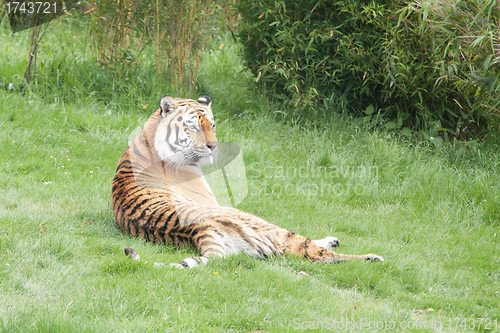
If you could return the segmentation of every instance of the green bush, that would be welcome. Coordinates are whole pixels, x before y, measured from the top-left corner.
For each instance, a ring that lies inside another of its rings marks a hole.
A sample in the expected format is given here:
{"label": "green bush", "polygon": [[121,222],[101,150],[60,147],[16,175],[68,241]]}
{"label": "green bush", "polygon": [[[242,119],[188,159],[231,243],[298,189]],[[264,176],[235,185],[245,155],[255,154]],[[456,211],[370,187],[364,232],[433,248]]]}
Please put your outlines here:
{"label": "green bush", "polygon": [[439,80],[451,82],[462,98],[463,105],[454,100],[461,110],[465,110],[470,117],[463,116],[464,123],[457,126],[458,135],[463,138],[487,133],[491,129],[499,130],[498,118],[500,114],[500,35],[500,3],[496,0],[466,0],[462,1],[451,1],[416,3],[423,18],[420,26],[422,30],[429,30],[429,35],[434,41],[434,51],[438,56],[437,68],[440,74]]}
{"label": "green bush", "polygon": [[[382,0],[336,1],[310,0],[297,1],[243,0],[236,4],[241,17],[238,35],[244,46],[244,59],[268,95],[293,106],[294,114],[311,118],[319,107],[333,103],[342,105],[342,110],[383,120],[388,128],[410,127],[417,129],[433,129],[442,133],[443,137],[462,135],[483,134],[498,113],[498,81],[477,79],[471,75],[471,58],[465,59],[456,54],[450,57],[450,45],[455,45],[457,50],[465,46],[456,35],[444,33],[450,23],[448,19],[456,6],[467,3],[467,11],[490,11],[490,15],[480,19],[484,23],[495,23],[499,9],[493,5],[495,1],[483,1],[482,7],[471,0],[435,5]],[[494,49],[484,56],[490,60],[491,66],[483,67],[490,77],[500,74],[500,70],[493,66]],[[493,25],[484,24],[479,30],[494,31]],[[488,104],[488,113],[484,111],[484,101]],[[432,16],[440,21],[429,22]],[[469,25],[474,24],[472,15]],[[486,34],[483,39],[493,38]]]}

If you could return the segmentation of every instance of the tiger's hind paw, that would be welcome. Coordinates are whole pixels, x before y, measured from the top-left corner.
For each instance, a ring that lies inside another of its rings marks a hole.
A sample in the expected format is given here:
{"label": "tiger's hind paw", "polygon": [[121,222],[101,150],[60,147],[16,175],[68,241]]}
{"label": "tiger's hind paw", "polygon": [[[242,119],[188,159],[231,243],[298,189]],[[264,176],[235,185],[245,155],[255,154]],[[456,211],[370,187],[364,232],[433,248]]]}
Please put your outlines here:
{"label": "tiger's hind paw", "polygon": [[335,247],[339,247],[339,242],[338,238],[330,236],[320,240],[313,240],[314,243],[320,247],[329,250]]}
{"label": "tiger's hind paw", "polygon": [[380,256],[373,254],[370,253],[365,256],[365,260],[374,261],[381,261],[381,262],[385,260]]}

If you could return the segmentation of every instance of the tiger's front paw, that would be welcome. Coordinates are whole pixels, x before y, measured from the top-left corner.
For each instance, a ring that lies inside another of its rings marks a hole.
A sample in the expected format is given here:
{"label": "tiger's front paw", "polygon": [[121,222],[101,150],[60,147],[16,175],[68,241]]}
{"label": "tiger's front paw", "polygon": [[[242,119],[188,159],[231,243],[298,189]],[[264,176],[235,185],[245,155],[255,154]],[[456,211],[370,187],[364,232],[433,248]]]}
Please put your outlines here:
{"label": "tiger's front paw", "polygon": [[135,260],[140,260],[140,256],[139,255],[133,248],[127,247],[124,250],[126,256],[130,256],[129,257]]}
{"label": "tiger's front paw", "polygon": [[170,267],[183,268],[187,267],[188,268],[192,268],[200,264],[205,264],[208,262],[208,258],[204,257],[190,257],[185,259],[178,263],[172,263],[171,262]]}

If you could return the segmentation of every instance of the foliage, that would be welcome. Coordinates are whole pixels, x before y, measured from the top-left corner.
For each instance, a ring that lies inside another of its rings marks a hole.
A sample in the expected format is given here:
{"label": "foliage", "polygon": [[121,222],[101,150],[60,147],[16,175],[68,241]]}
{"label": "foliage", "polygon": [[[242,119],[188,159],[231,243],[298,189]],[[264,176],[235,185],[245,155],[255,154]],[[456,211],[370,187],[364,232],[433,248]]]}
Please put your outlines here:
{"label": "foliage", "polygon": [[[429,25],[429,8],[425,4],[419,11],[417,5],[407,5],[399,1],[371,0],[344,1],[305,0],[299,2],[286,0],[280,1],[238,1],[237,8],[242,17],[239,29],[239,38],[245,49],[244,55],[245,61],[271,97],[281,99],[299,114],[311,116],[318,107],[335,103],[357,115],[365,115],[379,119],[387,119],[386,128],[432,128],[442,132],[443,137],[459,135],[465,123],[473,122],[479,132],[485,131],[492,119],[478,109],[486,102],[491,111],[496,109],[499,99],[496,88],[489,89],[490,99],[486,100],[478,93],[477,87],[484,85],[463,71],[471,58],[464,60],[457,54],[452,58],[446,58],[441,45],[444,41],[442,36],[443,24]],[[483,39],[496,32],[492,30],[497,18],[498,7],[493,5],[481,7],[472,0],[467,0],[469,12],[480,9],[491,13],[484,19],[489,23],[483,25]],[[490,77],[500,74],[500,70],[494,64],[491,50],[484,48]],[[450,66],[461,70],[460,75],[468,77],[469,83],[445,78]],[[447,38],[450,43],[457,42],[457,32],[454,39]],[[446,13],[447,19],[453,11],[451,6]],[[462,18],[474,25],[470,18]],[[472,92],[471,85],[476,87]]]}
{"label": "foliage", "polygon": [[156,59],[157,75],[166,72],[170,82],[175,85],[183,86],[187,89],[192,89],[195,85],[196,74],[199,64],[201,53],[205,45],[203,32],[206,27],[206,20],[213,6],[215,1],[171,1],[167,0],[145,1],[90,0],[88,4],[89,8],[88,12],[91,16],[91,31],[98,60],[105,64],[116,66],[120,64],[130,65],[140,61],[137,56],[147,44],[153,43],[155,53],[150,55]]}
{"label": "foliage", "polygon": [[[154,68],[158,77],[179,88],[181,95],[197,88],[196,77],[201,57],[212,31],[219,33],[224,26],[234,27],[236,23],[231,10],[234,0],[188,1],[154,0],[142,2],[107,0],[90,0],[81,2],[67,15],[63,15],[63,20],[70,20],[87,34],[80,43],[86,47],[86,51],[91,51],[86,36],[90,37],[90,42],[97,62],[116,71],[113,75],[116,79],[127,79],[120,74],[137,71],[132,67],[141,62],[154,59]],[[33,52],[33,44],[28,51],[33,59],[33,65],[27,69],[27,83],[30,83],[31,73],[35,74],[37,52]],[[38,29],[33,29],[33,39],[37,44],[42,38],[38,38]],[[7,17],[2,5],[0,8],[0,17],[4,23]],[[45,32],[49,25],[44,25]],[[51,25],[57,24],[54,20]]]}
{"label": "foliage", "polygon": [[464,116],[459,127],[459,136],[466,139],[475,133],[482,132],[487,127],[499,128],[500,106],[500,29],[500,3],[495,0],[471,0],[457,1],[448,0],[444,1],[427,2],[415,1],[415,6],[422,15],[421,29],[426,30],[431,34],[435,36],[434,51],[441,59],[435,64],[440,75],[439,80],[450,81],[463,98],[464,106],[455,100],[460,109],[462,114],[470,114],[470,117]]}

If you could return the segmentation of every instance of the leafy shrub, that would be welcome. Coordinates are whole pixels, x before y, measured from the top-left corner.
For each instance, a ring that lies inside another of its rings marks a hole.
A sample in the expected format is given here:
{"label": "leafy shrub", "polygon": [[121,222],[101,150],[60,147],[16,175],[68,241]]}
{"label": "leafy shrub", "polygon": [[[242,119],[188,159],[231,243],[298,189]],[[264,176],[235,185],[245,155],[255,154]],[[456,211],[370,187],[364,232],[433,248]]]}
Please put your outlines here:
{"label": "leafy shrub", "polygon": [[[471,60],[481,61],[473,57],[466,59],[460,57],[460,52],[448,57],[451,45],[455,45],[455,51],[464,47],[464,42],[457,37],[459,31],[446,34],[446,25],[458,22],[448,20],[453,12],[454,4],[466,3],[467,11],[490,11],[490,16],[480,19],[493,25],[484,24],[482,28],[492,33],[499,9],[493,5],[495,1],[482,1],[483,7],[470,0],[462,2],[451,0],[444,5],[438,4],[430,6],[427,2],[408,4],[396,1],[382,0],[335,1],[313,0],[293,1],[243,0],[236,4],[241,17],[238,35],[244,46],[244,58],[247,64],[269,95],[293,106],[295,114],[309,117],[321,106],[328,105],[334,101],[343,105],[345,109],[355,114],[385,119],[387,128],[409,127],[422,129],[431,128],[441,132],[444,137],[461,135],[465,126],[473,125],[476,135],[486,129],[494,117],[484,117],[498,112],[498,81],[482,81],[471,75]],[[493,66],[492,50],[485,49],[490,65],[483,67],[491,78],[500,74],[499,68]],[[487,91],[489,112],[480,111]],[[462,19],[473,25],[474,15]],[[438,19],[438,12],[442,15],[440,22],[430,22],[431,17]],[[483,40],[492,39],[493,35],[484,34]],[[491,3],[490,7],[484,6],[487,2]]]}
{"label": "leafy shrub", "polygon": [[414,1],[423,17],[421,28],[429,30],[434,41],[434,51],[440,58],[436,64],[440,75],[440,80],[445,80],[451,83],[460,94],[465,105],[461,105],[455,100],[460,109],[471,115],[469,118],[463,117],[464,124],[458,124],[458,136],[465,138],[488,131],[488,127],[498,129],[500,112],[500,29],[500,3],[496,0],[476,0],[454,1],[446,0],[433,3]]}
{"label": "leafy shrub", "polygon": [[148,44],[154,47],[154,55],[149,53],[149,57],[155,57],[157,74],[168,73],[167,77],[172,84],[191,89],[195,86],[195,80],[201,54],[205,44],[203,36],[207,18],[213,13],[214,1],[203,2],[199,0],[193,1],[143,1],[89,0],[87,4],[89,8],[88,12],[91,16],[91,35],[93,39],[96,57],[101,63],[112,66],[131,65],[141,61],[138,56]]}
{"label": "leafy shrub", "polygon": [[[234,0],[186,1],[145,1],[141,2],[109,0],[85,0],[78,4],[78,9],[51,22],[49,33],[45,34],[50,25],[44,25],[41,33],[31,33],[31,44],[27,52],[33,60],[31,72],[22,63],[4,68],[0,71],[0,89],[25,92],[29,90],[43,97],[56,99],[62,101],[89,98],[106,104],[122,107],[145,108],[153,101],[157,101],[159,93],[183,97],[196,97],[202,92],[194,92],[201,88],[197,75],[201,60],[213,33],[219,33],[224,24],[235,26],[235,17],[230,17]],[[0,5],[0,32],[10,34],[9,23],[4,6]],[[23,32],[12,35],[21,40]],[[34,53],[34,44],[40,47]],[[32,75],[21,76],[25,72]]]}

